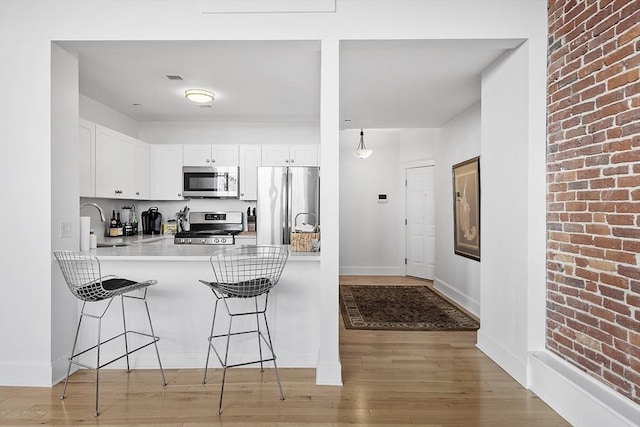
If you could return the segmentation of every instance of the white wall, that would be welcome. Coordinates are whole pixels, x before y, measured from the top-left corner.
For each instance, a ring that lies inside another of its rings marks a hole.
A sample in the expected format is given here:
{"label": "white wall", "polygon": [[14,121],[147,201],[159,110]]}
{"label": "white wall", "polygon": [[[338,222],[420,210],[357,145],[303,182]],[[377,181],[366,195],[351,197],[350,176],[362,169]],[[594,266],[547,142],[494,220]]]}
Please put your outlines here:
{"label": "white wall", "polygon": [[[481,139],[480,121],[481,107],[477,104],[454,119],[436,131],[436,174],[435,178],[436,190],[436,265],[434,279],[435,287],[474,314],[480,317],[480,309],[481,305],[480,296],[480,262],[454,254],[453,196],[452,181],[452,166],[461,162],[480,155]],[[481,205],[484,201],[482,199],[483,184],[481,181]],[[482,171],[483,165],[482,158],[479,165]],[[485,218],[481,218],[482,225]]]}
{"label": "white wall", "polygon": [[522,384],[526,384],[527,329],[526,325],[528,276],[528,205],[526,197],[517,196],[528,194],[527,176],[528,172],[528,93],[526,83],[528,72],[528,47],[524,45],[507,54],[482,74],[482,135],[480,172],[481,176],[481,291],[482,313],[481,328],[478,333],[478,345]]}
{"label": "white wall", "polygon": [[130,136],[134,138],[138,138],[138,122],[130,117],[119,112],[95,100],[84,95],[80,94],[79,99],[79,103],[80,117]]}
{"label": "white wall", "polygon": [[[405,202],[404,169],[407,163],[434,158],[434,133],[432,129],[367,129],[364,136],[366,148],[373,150],[373,154],[367,159],[358,159],[351,154],[359,142],[359,129],[340,131],[340,274],[373,275],[405,275],[405,239]],[[388,203],[378,203],[378,194],[387,194]]]}
{"label": "white wall", "polygon": [[223,144],[227,143],[240,144],[320,144],[319,124],[315,123],[302,124],[298,123],[224,123],[202,122],[140,122],[138,126],[140,139],[146,142],[156,144]]}
{"label": "white wall", "polygon": [[[78,77],[78,61],[76,56],[52,43],[51,51],[52,104],[51,137],[51,193],[57,195],[51,198],[51,227],[50,250],[79,250],[79,184],[78,166],[80,162],[79,152],[78,123],[79,114],[77,85]],[[51,328],[48,334],[42,337],[46,341],[50,340],[50,354],[41,362],[46,366],[50,366],[49,382],[57,382],[66,374],[68,354],[72,348],[73,336],[68,331],[73,331],[77,320],[77,301],[68,290],[57,263],[53,262],[50,265],[50,278],[39,285],[43,294],[50,297],[50,320]],[[68,220],[72,222],[72,236],[65,238],[61,237],[59,223]],[[24,338],[32,342],[31,334],[25,333]],[[49,248],[44,239],[41,244]],[[43,315],[43,312],[34,312],[35,315]],[[18,299],[23,298],[19,289]],[[20,325],[29,328],[33,325]]]}

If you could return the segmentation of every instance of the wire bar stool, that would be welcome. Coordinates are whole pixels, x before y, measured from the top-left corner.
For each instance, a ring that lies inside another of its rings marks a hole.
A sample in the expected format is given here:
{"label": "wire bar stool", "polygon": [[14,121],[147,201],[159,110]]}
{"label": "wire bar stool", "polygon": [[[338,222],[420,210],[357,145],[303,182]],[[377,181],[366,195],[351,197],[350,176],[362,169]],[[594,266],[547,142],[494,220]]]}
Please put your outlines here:
{"label": "wire bar stool", "polygon": [[[279,376],[266,314],[269,292],[278,282],[290,253],[286,248],[271,246],[244,246],[220,251],[213,254],[210,258],[215,280],[211,281],[199,280],[212,290],[216,298],[212,322],[203,380],[203,384],[206,384],[210,354],[213,349],[223,369],[218,414],[221,415],[225,381],[227,368],[260,363],[261,372],[264,371],[264,362],[273,362],[281,400],[285,400]],[[260,359],[231,364],[229,362],[229,350],[231,337],[256,333]],[[229,324],[226,333],[214,334],[218,305],[222,301],[229,317]],[[256,330],[232,331],[233,319],[239,316],[255,316]],[[241,310],[229,304],[232,299],[253,299],[252,308]],[[224,354],[216,348],[214,341],[220,337],[224,343]],[[260,315],[262,315],[264,326],[264,333],[261,329]],[[263,345],[267,351],[263,355]]]}
{"label": "wire bar stool", "polygon": [[[102,276],[99,260],[91,254],[68,251],[54,251],[53,253],[60,267],[66,282],[72,294],[83,302],[80,317],[78,321],[64,386],[61,399],[65,399],[67,386],[72,364],[88,369],[95,370],[96,374],[95,403],[95,416],[99,416],[99,370],[104,367],[122,358],[126,358],[127,372],[130,372],[129,355],[150,345],[154,345],[162,378],[163,386],[167,385],[159,354],[157,344],[160,338],[155,335],[146,299],[148,287],[157,283],[156,279],[138,282],[112,275]],[[127,329],[125,313],[125,298],[143,301],[150,329],[150,334]],[[124,332],[104,340],[101,336],[102,320],[117,295],[121,298],[122,316]],[[79,333],[82,322],[85,317],[96,319],[98,323],[98,331],[97,344],[76,353]],[[107,362],[101,361],[100,347],[120,337],[124,338],[125,353]],[[106,307],[98,314],[92,314],[84,311],[88,303],[104,301],[108,300]],[[94,367],[74,359],[95,349],[96,351],[96,361]],[[129,348],[128,335],[133,334],[149,338],[148,342],[133,348]],[[139,290],[143,292],[141,296],[127,294]]]}

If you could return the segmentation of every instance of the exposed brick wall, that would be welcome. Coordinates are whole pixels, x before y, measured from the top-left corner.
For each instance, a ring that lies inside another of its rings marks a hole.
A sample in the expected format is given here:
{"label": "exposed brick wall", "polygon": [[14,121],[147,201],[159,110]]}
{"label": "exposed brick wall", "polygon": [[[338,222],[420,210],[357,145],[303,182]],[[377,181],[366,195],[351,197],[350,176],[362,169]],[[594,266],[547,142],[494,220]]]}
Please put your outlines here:
{"label": "exposed brick wall", "polygon": [[547,102],[548,118],[547,143],[547,348],[628,398],[640,404],[640,24],[640,0],[548,0],[549,47],[548,51]]}

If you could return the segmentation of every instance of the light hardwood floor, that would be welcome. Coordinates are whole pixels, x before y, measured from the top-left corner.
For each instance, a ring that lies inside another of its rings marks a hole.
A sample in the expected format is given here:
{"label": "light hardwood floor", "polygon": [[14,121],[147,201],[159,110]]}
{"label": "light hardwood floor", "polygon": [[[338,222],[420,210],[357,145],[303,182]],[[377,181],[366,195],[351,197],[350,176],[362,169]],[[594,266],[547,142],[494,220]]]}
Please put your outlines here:
{"label": "light hardwood floor", "polygon": [[[136,370],[128,374],[121,370],[101,370],[101,416],[93,418],[94,373],[90,371],[80,371],[71,376],[65,401],[59,399],[62,383],[50,388],[0,387],[0,425],[159,425],[182,426],[226,425],[245,426],[301,426],[373,425],[472,426],[568,426],[565,421],[532,393],[523,388],[475,347],[476,332],[403,332],[346,330],[340,322],[340,349],[344,383],[342,387],[316,386],[314,369],[281,369],[280,373],[286,399],[280,402],[272,369],[266,369],[264,374],[253,368],[233,369],[228,372],[222,416],[216,415],[219,393],[219,371],[210,372],[208,385],[201,385],[201,369],[166,370],[168,385],[162,388],[158,370]],[[422,280],[400,277],[341,277],[342,284],[431,284]]]}

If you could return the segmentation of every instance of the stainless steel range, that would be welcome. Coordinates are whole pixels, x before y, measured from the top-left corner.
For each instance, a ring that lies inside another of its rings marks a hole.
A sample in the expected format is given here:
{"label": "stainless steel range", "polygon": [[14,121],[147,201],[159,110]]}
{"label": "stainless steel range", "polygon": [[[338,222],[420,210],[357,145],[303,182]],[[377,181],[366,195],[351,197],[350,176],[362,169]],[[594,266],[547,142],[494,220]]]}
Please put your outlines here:
{"label": "stainless steel range", "polygon": [[243,231],[243,212],[189,212],[189,218],[190,230],[178,232],[175,236],[174,240],[174,244],[224,245],[233,245],[235,242],[235,235]]}

